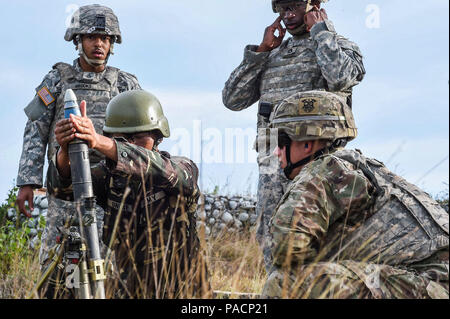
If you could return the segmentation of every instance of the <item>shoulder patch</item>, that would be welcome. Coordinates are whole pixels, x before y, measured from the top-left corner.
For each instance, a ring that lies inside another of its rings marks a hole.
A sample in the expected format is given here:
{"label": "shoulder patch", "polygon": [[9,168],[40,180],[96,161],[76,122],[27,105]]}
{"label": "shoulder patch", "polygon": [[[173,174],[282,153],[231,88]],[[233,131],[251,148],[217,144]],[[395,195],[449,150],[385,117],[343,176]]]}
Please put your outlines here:
{"label": "shoulder patch", "polygon": [[52,95],[47,87],[48,86],[44,86],[39,90],[38,89],[37,94],[46,106],[47,106],[54,102],[55,100],[55,99]]}

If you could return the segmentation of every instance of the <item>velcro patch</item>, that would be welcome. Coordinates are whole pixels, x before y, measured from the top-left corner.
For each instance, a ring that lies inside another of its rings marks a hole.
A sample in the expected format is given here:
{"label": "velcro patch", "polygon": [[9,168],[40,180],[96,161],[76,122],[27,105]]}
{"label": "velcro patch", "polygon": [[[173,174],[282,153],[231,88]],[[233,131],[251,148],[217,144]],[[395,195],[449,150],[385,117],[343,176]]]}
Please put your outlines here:
{"label": "velcro patch", "polygon": [[301,98],[299,102],[299,114],[302,115],[312,115],[319,114],[319,104],[317,100],[313,98]]}
{"label": "velcro patch", "polygon": [[51,94],[47,87],[45,86],[44,85],[37,93],[38,95],[46,106],[47,106],[54,102],[55,100],[55,99]]}

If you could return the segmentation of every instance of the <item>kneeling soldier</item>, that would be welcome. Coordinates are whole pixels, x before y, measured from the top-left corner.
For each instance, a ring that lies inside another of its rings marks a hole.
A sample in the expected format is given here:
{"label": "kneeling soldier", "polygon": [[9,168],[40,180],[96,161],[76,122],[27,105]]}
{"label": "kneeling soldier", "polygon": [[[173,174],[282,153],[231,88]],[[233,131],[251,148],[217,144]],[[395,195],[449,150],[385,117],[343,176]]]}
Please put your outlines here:
{"label": "kneeling soldier", "polygon": [[84,100],[80,105],[82,116],[59,121],[56,126],[55,133],[58,142],[61,147],[49,165],[49,192],[62,199],[68,200],[72,199],[68,143],[77,138],[87,141],[90,147],[105,155],[106,159],[91,169],[94,190],[98,204],[105,209],[105,219],[103,241],[114,253],[116,262],[117,280],[114,286],[107,284],[107,288],[115,290],[115,297],[138,298],[172,298],[205,297],[209,292],[206,267],[196,230],[194,214],[199,196],[199,190],[197,185],[198,169],[192,161],[184,157],[171,157],[168,153],[159,151],[158,146],[162,139],[170,135],[168,122],[158,100],[151,94],[144,91],[131,91],[120,94],[112,100],[107,107],[104,131],[105,136],[96,133],[91,120],[86,115],[86,104]]}
{"label": "kneeling soldier", "polygon": [[356,137],[356,128],[351,110],[342,98],[332,93],[321,91],[311,91],[291,95],[277,108],[271,121],[272,134],[278,134],[278,146],[274,152],[278,157],[286,176],[293,181],[278,204],[270,223],[270,231],[272,236],[271,249],[274,260],[274,269],[270,274],[263,290],[264,297],[280,298],[448,298],[449,270],[449,241],[448,232],[449,216],[435,201],[419,188],[391,172],[379,161],[364,157],[359,150],[346,150],[341,146]]}

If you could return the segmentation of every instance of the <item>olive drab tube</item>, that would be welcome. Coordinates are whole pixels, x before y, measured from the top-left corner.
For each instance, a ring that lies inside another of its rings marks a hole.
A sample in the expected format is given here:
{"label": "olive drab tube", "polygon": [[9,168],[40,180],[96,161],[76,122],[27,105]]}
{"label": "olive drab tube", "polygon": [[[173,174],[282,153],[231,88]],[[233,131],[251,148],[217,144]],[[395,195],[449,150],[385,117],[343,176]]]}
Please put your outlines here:
{"label": "olive drab tube", "polygon": [[[95,206],[95,200],[92,182],[88,149],[87,143],[81,140],[77,139],[69,144],[69,153],[74,199],[81,213],[81,218],[80,222],[82,239],[87,245],[87,259],[82,257],[80,268],[80,285],[79,294],[80,298],[87,299],[93,298],[98,299],[105,299],[104,279],[106,279],[104,271],[104,261],[101,257],[97,224]],[[68,89],[65,95],[64,104],[65,118],[70,118],[70,114],[81,116],[76,96],[72,90]],[[89,273],[91,286],[87,279]]]}

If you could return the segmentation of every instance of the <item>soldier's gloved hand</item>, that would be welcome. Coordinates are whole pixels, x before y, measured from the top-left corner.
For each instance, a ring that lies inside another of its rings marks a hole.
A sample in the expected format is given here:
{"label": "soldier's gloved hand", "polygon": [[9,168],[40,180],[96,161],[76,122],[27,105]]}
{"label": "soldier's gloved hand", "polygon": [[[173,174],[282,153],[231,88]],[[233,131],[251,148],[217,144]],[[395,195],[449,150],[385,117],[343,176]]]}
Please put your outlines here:
{"label": "soldier's gloved hand", "polygon": [[20,212],[29,218],[31,218],[31,214],[27,210],[25,206],[25,201],[28,201],[30,211],[34,211],[34,206],[33,201],[34,195],[32,186],[28,185],[20,187],[16,200],[16,204],[18,205],[19,209]]}
{"label": "soldier's gloved hand", "polygon": [[82,101],[80,104],[81,117],[77,116],[73,114],[70,115],[71,122],[72,122],[76,130],[75,137],[83,140],[88,142],[89,148],[95,149],[99,142],[99,137],[95,130],[94,126],[91,120],[87,117],[86,110],[86,102]]}
{"label": "soldier's gloved hand", "polygon": [[[282,17],[281,16],[276,19],[274,23],[266,28],[265,31],[263,40],[259,47],[258,46],[257,52],[268,52],[280,46],[286,33],[286,29],[282,27],[281,23],[282,19]],[[279,35],[275,37],[275,33],[277,29],[279,31]]]}
{"label": "soldier's gloved hand", "polygon": [[307,28],[307,31],[310,32],[312,28],[316,23],[328,20],[328,17],[326,12],[324,9],[320,9],[316,6],[314,6],[304,17],[304,22]]}

